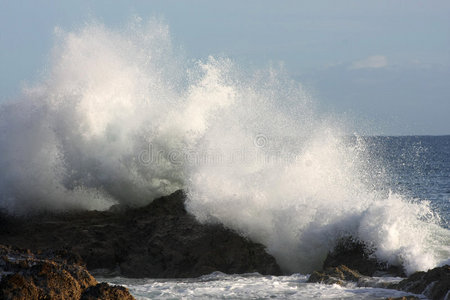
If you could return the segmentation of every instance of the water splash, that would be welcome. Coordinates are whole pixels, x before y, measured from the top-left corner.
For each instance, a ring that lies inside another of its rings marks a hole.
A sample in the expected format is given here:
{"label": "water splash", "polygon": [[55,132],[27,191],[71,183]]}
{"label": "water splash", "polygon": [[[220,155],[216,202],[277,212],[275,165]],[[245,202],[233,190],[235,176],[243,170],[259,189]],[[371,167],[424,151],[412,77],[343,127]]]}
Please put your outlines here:
{"label": "water splash", "polygon": [[189,195],[188,208],[200,221],[221,223],[265,245],[285,270],[307,272],[320,267],[325,256],[339,237],[350,234],[373,246],[379,259],[404,265],[408,272],[432,267],[449,257],[449,231],[435,225],[426,202],[412,203],[397,193],[389,195],[374,188],[383,172],[368,172],[376,168],[383,169],[367,155],[363,138],[350,143],[344,136],[345,127],[340,121],[317,113],[311,98],[301,85],[289,79],[282,69],[272,67],[253,73],[241,70],[229,59],[212,57],[194,64],[174,53],[168,27],[161,22],[136,20],[123,30],[113,31],[95,22],[71,33],[57,29],[57,41],[48,72],[41,82],[24,91],[22,98],[0,107],[0,206],[16,213],[29,213],[37,210],[92,209],[105,209],[116,203],[142,205],[154,198],[184,187]]}

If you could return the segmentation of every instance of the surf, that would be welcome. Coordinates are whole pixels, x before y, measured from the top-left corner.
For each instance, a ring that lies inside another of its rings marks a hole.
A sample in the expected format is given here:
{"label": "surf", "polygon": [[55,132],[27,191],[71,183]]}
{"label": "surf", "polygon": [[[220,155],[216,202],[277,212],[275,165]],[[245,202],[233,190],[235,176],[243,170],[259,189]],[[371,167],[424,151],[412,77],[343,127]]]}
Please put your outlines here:
{"label": "surf", "polygon": [[1,105],[0,114],[0,206],[11,213],[28,214],[43,210],[106,209],[115,204],[141,206],[160,196],[184,189],[188,195],[187,209],[202,222],[218,222],[264,245],[285,271],[307,273],[319,268],[326,255],[341,237],[352,236],[373,248],[378,259],[395,265],[403,265],[408,274],[418,270],[426,270],[449,260],[450,231],[439,226],[437,215],[426,201],[415,201],[399,193],[390,192],[382,184],[386,175],[382,163],[372,158],[367,151],[365,139],[356,135],[349,142],[345,122],[336,116],[322,114],[315,107],[315,101],[302,84],[290,79],[282,67],[269,67],[256,71],[247,70],[225,57],[211,57],[194,61],[181,55],[173,44],[168,25],[156,20],[144,21],[138,18],[121,29],[110,29],[97,22],[92,22],[74,31],[56,30],[56,41],[47,70],[39,81],[25,89],[20,98]]}

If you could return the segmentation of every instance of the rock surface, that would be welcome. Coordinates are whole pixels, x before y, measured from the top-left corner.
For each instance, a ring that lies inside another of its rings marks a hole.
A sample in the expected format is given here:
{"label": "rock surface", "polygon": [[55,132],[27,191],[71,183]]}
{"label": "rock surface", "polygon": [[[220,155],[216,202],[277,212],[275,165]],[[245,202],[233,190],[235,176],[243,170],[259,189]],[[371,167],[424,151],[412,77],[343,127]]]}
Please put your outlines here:
{"label": "rock surface", "polygon": [[385,274],[401,277],[407,277],[402,268],[403,267],[391,266],[385,263],[380,263],[370,255],[374,252],[363,243],[355,240],[350,237],[348,238],[344,238],[339,241],[333,251],[328,254],[324,262],[323,267],[324,270],[330,268],[337,267],[340,265],[344,265],[351,269],[356,270],[360,273],[367,276],[373,276]]}
{"label": "rock surface", "polygon": [[[35,254],[28,250],[24,250],[0,245],[0,299],[134,299],[124,287],[112,287],[107,284],[99,284],[79,261],[77,256],[64,251],[56,252],[52,251],[40,252]],[[104,295],[119,295],[119,290],[121,298],[98,298],[88,297],[93,293],[89,292],[95,288],[100,285]]]}
{"label": "rock surface", "polygon": [[450,298],[450,265],[444,265],[446,266],[439,267],[429,270],[426,272],[417,272],[411,275],[397,284],[391,285],[390,288],[402,290],[418,294],[423,294],[428,297],[432,299],[446,299]]}
{"label": "rock surface", "polygon": [[334,284],[345,285],[349,281],[354,282],[358,282],[363,276],[357,271],[351,269],[344,265],[340,265],[337,267],[330,267],[321,272],[319,271],[314,271],[310,276],[307,282],[310,283],[317,283]]}
{"label": "rock surface", "polygon": [[[439,267],[429,270],[426,272],[417,272],[411,275],[407,278],[395,284],[383,284],[383,288],[395,289],[414,294],[422,294],[431,299],[436,300],[440,300],[449,299],[450,295],[450,265],[444,265],[446,266]],[[322,271],[314,271],[310,276],[307,282],[312,283],[337,284],[344,286],[351,282],[356,282],[358,286],[364,286],[381,287],[377,285],[371,285],[370,282],[369,277],[362,275],[357,271],[351,269],[344,265],[341,265],[337,267],[330,267]],[[419,299],[417,296],[411,295],[399,298],[389,298],[392,299]]]}
{"label": "rock surface", "polygon": [[85,290],[82,295],[80,300],[130,300],[135,299],[129,293],[127,289],[121,286],[111,286],[106,283],[99,283],[98,285],[92,286]]}
{"label": "rock surface", "polygon": [[[370,257],[370,253],[374,252],[362,243],[349,238],[345,238],[338,242],[334,250],[329,253],[323,265],[323,271],[314,271],[307,282],[319,282],[329,284],[337,284],[344,285],[349,281],[361,282],[362,276],[356,276],[355,274],[370,276],[374,276],[388,274],[400,277],[407,277],[402,268],[380,263],[375,259]],[[432,299],[446,299],[450,298],[450,266],[446,265],[423,272],[417,272],[411,275],[397,284],[389,284],[384,287],[403,291],[416,294],[423,294]],[[416,296],[410,296],[412,300]]]}
{"label": "rock surface", "polygon": [[175,278],[184,277],[195,277],[217,271],[231,274],[236,273],[258,272],[262,274],[280,275],[281,271],[274,258],[266,253],[262,244],[253,243],[221,225],[209,225],[201,224],[191,215],[186,212],[184,202],[186,197],[181,190],[170,195],[157,199],[145,207],[137,208],[128,208],[114,207],[109,211],[89,211],[39,215],[27,219],[5,220],[8,225],[8,230],[0,231],[0,240],[4,243],[35,250],[48,248],[57,249],[67,249],[81,256],[90,271],[103,271],[102,275],[120,275],[128,277]]}

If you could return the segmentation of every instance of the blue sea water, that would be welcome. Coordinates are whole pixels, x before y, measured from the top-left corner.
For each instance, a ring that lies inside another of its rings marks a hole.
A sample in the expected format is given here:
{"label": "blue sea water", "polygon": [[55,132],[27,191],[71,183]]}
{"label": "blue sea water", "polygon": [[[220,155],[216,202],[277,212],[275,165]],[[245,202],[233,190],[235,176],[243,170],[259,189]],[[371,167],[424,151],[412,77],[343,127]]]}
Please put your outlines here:
{"label": "blue sea water", "polygon": [[441,226],[449,228],[450,223],[450,135],[443,136],[404,136],[382,137],[366,137],[369,152],[372,159],[379,160],[385,169],[387,175],[382,185],[386,188],[412,199],[421,200],[428,200],[433,210],[438,213],[441,219]]}

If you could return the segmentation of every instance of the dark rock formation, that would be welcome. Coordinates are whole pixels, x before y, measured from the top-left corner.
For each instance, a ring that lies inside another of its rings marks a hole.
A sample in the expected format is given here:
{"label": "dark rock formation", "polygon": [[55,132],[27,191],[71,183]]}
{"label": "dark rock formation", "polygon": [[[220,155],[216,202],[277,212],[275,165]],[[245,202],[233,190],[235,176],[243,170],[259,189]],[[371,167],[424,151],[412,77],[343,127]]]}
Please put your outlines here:
{"label": "dark rock formation", "polygon": [[[329,253],[323,265],[323,271],[314,271],[307,282],[317,282],[329,284],[337,284],[344,285],[349,281],[358,282],[359,286],[364,286],[371,283],[366,276],[370,276],[387,274],[405,278],[406,276],[402,268],[381,263],[369,255],[374,251],[362,243],[351,238],[345,238],[340,240],[333,251]],[[381,287],[400,290],[411,293],[418,294],[423,294],[432,299],[447,299],[450,295],[450,266],[446,266],[435,268],[426,272],[417,272],[396,284],[386,284]],[[404,299],[415,299],[415,296],[409,296]]]}
{"label": "dark rock formation", "polygon": [[334,284],[345,285],[349,281],[354,282],[358,282],[363,276],[357,271],[351,269],[344,265],[340,265],[337,267],[332,267],[328,268],[321,272],[319,271],[314,271],[310,276],[307,282],[310,283],[317,283]]}
{"label": "dark rock formation", "polygon": [[391,288],[402,290],[418,294],[423,294],[428,297],[432,299],[448,299],[450,296],[450,265],[444,265],[446,266],[439,267],[429,270],[426,272],[417,272],[411,275],[397,284],[390,285],[390,289]]}
{"label": "dark rock formation", "polygon": [[130,300],[135,299],[129,293],[127,289],[121,286],[111,286],[105,283],[100,283],[90,287],[85,290],[82,295],[80,300]]}
{"label": "dark rock formation", "polygon": [[0,232],[0,240],[4,243],[31,249],[67,249],[81,256],[86,263],[89,270],[103,271],[102,275],[120,275],[130,277],[177,278],[178,277],[195,277],[217,271],[228,273],[258,272],[262,274],[278,275],[282,273],[274,258],[266,253],[262,245],[251,242],[234,232],[219,225],[202,225],[191,215],[187,213],[184,206],[185,196],[181,190],[171,195],[157,199],[147,206],[139,208],[125,208],[115,207],[109,211],[88,211],[38,215],[18,222],[20,226],[6,232]]}
{"label": "dark rock formation", "polygon": [[339,241],[333,251],[329,253],[323,265],[323,269],[337,267],[340,265],[345,265],[351,269],[356,270],[360,273],[367,276],[371,276],[383,274],[390,274],[394,276],[406,277],[402,267],[388,265],[387,263],[381,263],[371,256],[373,250],[368,247],[363,243],[350,237],[348,238],[344,238]]}
{"label": "dark rock formation", "polygon": [[[450,265],[445,265],[445,266],[432,269],[426,272],[417,272],[396,284],[386,284],[382,286],[384,288],[395,289],[415,294],[422,294],[434,300],[441,300],[448,299],[450,295]],[[368,284],[370,282],[369,277],[361,275],[358,271],[353,270],[344,265],[341,265],[337,267],[330,267],[322,271],[314,271],[310,276],[307,282],[310,283],[317,283],[345,285],[349,282],[356,282],[358,286],[367,286],[380,287]],[[397,299],[419,299],[415,296],[412,295],[399,298]]]}
{"label": "dark rock formation", "polygon": [[[355,280],[355,276],[348,270],[358,273],[369,276],[388,274],[400,277],[407,277],[401,267],[391,266],[379,262],[369,255],[374,251],[362,243],[349,238],[345,238],[338,242],[334,250],[328,254],[323,266],[324,271],[320,272],[316,271],[312,273],[308,282],[319,282],[331,284],[345,284],[346,281],[359,281],[361,277]],[[445,266],[432,269],[426,272],[417,272],[411,275],[397,284],[386,285],[385,288],[395,289],[417,294],[423,294],[432,299],[447,299],[450,295],[450,266]]]}
{"label": "dark rock formation", "polygon": [[[97,282],[79,261],[77,256],[64,251],[58,252],[49,251],[33,254],[31,251],[8,247],[0,245],[0,299],[99,299],[85,296],[91,294],[90,290],[94,289],[99,285],[104,290],[103,295],[114,295],[118,294],[115,290],[120,290],[121,299],[134,299],[125,288],[112,287],[107,284],[98,284]],[[120,299],[118,298],[99,298],[102,299]]]}

